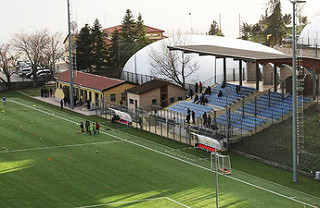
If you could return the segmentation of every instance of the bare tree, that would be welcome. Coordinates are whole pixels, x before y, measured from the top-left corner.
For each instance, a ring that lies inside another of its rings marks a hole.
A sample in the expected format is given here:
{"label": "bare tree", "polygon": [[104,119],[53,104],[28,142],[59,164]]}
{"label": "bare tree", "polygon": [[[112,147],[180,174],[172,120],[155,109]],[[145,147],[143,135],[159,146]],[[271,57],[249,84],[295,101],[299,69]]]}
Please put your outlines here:
{"label": "bare tree", "polygon": [[55,72],[55,65],[58,59],[59,59],[64,56],[64,49],[62,43],[62,35],[60,32],[56,32],[56,33],[48,35],[48,43],[47,47],[44,48],[43,53],[43,60],[42,64],[50,69],[51,73],[54,74]]}
{"label": "bare tree", "polygon": [[11,45],[7,43],[8,44],[0,44],[0,62],[1,72],[6,76],[7,80],[4,80],[1,76],[0,78],[3,82],[7,83],[9,89],[10,88],[11,78],[11,76],[15,73],[14,70],[14,57],[11,53]]}
{"label": "bare tree", "polygon": [[173,81],[182,87],[185,87],[186,82],[186,78],[190,76],[195,73],[198,68],[198,63],[193,60],[192,56],[183,54],[182,52],[176,51],[170,51],[167,47],[168,45],[172,46],[173,45],[190,45],[187,40],[182,36],[178,35],[174,38],[168,39],[168,41],[164,41],[161,45],[159,49],[152,48],[149,53],[149,62],[152,67],[151,72],[154,76],[160,75],[166,77],[169,81]]}
{"label": "bare tree", "polygon": [[23,53],[27,58],[30,62],[32,66],[32,71],[34,83],[35,85],[37,80],[36,72],[39,65],[43,59],[43,55],[44,51],[47,47],[50,40],[48,32],[45,28],[44,30],[39,31],[35,31],[35,32],[30,34],[20,33],[14,35],[13,40],[13,45],[18,51]]}

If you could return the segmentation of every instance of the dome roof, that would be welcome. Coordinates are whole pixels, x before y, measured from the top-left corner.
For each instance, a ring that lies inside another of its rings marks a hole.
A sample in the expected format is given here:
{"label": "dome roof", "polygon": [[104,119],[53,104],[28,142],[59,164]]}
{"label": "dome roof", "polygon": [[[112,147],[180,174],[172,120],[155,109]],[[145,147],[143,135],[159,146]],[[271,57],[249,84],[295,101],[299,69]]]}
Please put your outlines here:
{"label": "dome roof", "polygon": [[312,47],[316,47],[316,43],[317,44],[319,49],[320,44],[320,16],[318,16],[305,26],[300,35],[298,40],[298,44],[307,45],[311,46]]}
{"label": "dome roof", "polygon": [[[282,53],[272,48],[260,44],[242,40],[224,37],[215,36],[207,35],[184,35],[180,36],[178,42],[176,37],[172,37],[161,40],[153,43],[145,47],[140,50],[129,59],[125,65],[123,71],[128,72],[152,76],[150,60],[150,55],[151,51],[159,51],[160,54],[163,50],[163,46],[184,45],[213,45],[217,46],[248,50],[272,53],[281,54]],[[186,83],[192,83],[200,81],[204,82],[215,76],[214,72],[215,66],[215,56],[200,56],[197,54],[185,54],[192,57],[192,63],[198,63],[199,69],[191,77],[187,78]],[[233,72],[238,73],[239,62],[229,58],[227,60],[227,73],[232,74]],[[222,77],[223,73],[222,63],[223,65],[222,59],[217,59],[216,68],[217,81],[219,76]],[[156,75],[158,77],[165,78],[160,76]],[[212,82],[207,84],[213,84]]]}

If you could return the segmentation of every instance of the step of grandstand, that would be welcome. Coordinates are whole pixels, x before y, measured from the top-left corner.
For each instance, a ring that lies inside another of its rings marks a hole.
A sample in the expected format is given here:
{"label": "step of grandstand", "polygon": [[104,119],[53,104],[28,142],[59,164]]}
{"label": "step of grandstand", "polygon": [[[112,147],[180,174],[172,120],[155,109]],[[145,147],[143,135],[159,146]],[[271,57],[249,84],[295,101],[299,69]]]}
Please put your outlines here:
{"label": "step of grandstand", "polygon": [[[290,95],[283,96],[283,95],[277,92],[267,92],[256,98],[256,102],[255,100],[253,100],[245,104],[244,108],[244,112],[251,114],[256,115],[263,117],[275,119],[278,119],[284,115],[291,112],[292,108],[292,96]],[[302,97],[298,97],[298,106],[302,105],[302,103],[306,103],[306,102],[310,101],[310,98]],[[240,111],[243,111],[242,107],[241,107],[236,110]]]}
{"label": "step of grandstand", "polygon": [[183,101],[181,101],[168,108],[170,110],[178,112],[186,115],[189,107],[190,110],[195,112],[195,116],[198,117],[202,116],[204,113],[205,112],[207,113],[214,110],[214,108],[211,108],[211,107],[198,104],[191,102]]}
{"label": "step of grandstand", "polygon": [[[239,86],[232,84],[228,83],[223,87],[222,85],[224,84],[220,83],[211,88],[209,91],[205,90],[206,93],[204,93],[206,98],[208,99],[208,104],[224,108],[228,105],[234,104],[236,102],[242,98],[242,97],[247,96],[255,91],[255,89],[253,88],[243,86]],[[190,100],[193,102],[199,102],[194,100],[195,99],[193,98]],[[237,94],[237,88],[237,86],[239,90]],[[199,95],[198,98],[199,100],[201,95]]]}
{"label": "step of grandstand", "polygon": [[221,115],[217,117],[217,121],[218,123],[227,124],[228,122],[228,117],[231,117],[230,118],[230,122],[232,127],[239,128],[241,128],[248,131],[252,131],[252,130],[266,122],[266,120],[264,119],[258,118],[251,116],[245,115],[243,119],[242,114],[234,112],[232,112],[231,111],[230,116],[226,113]]}

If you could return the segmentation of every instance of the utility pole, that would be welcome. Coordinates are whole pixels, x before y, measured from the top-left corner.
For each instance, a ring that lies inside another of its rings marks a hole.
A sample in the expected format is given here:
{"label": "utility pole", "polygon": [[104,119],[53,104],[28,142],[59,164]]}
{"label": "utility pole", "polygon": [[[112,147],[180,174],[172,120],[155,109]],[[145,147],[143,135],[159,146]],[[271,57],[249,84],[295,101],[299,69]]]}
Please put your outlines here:
{"label": "utility pole", "polygon": [[72,54],[71,56],[72,50],[72,37],[70,23],[70,5],[69,0],[67,0],[68,18],[68,28],[69,46],[69,70],[70,86],[69,90],[70,94],[70,109],[74,109],[73,89],[73,85],[72,68]]}
{"label": "utility pole", "polygon": [[297,146],[297,105],[296,84],[296,4],[299,3],[304,3],[307,1],[297,0],[290,0],[293,6],[293,16],[292,14],[293,22],[292,32],[293,34],[292,55],[292,98],[293,104],[292,109],[293,113],[292,118],[292,141],[293,171],[293,181],[294,183],[298,182],[298,167]]}

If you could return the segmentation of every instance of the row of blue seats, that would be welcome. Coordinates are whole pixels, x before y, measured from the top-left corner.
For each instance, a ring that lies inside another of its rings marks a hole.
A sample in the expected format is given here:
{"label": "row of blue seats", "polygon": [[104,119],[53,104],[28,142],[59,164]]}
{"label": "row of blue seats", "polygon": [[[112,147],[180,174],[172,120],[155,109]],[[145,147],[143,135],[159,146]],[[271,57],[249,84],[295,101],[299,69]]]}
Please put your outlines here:
{"label": "row of blue seats", "polygon": [[[279,113],[274,112],[270,111],[272,112],[268,111],[264,110],[265,111],[257,111],[257,116],[259,116],[263,117],[276,119],[280,118],[281,115],[277,114]],[[255,114],[255,110],[253,109],[245,108],[244,111],[245,113],[254,114]],[[242,111],[242,108],[238,108],[237,110]]]}
{"label": "row of blue seats", "polygon": [[198,109],[205,112],[209,112],[213,110],[213,108],[206,106],[205,106],[198,104],[190,102],[184,101],[182,101],[176,104],[177,105],[181,105],[189,108]]}
{"label": "row of blue seats", "polygon": [[[241,124],[237,123],[230,123],[231,128],[232,127],[245,129],[245,130],[249,131],[253,130],[254,127],[244,125],[240,123]],[[226,125],[228,124],[227,120],[225,120],[221,118],[218,117],[216,120],[217,123],[225,124]]]}
{"label": "row of blue seats", "polygon": [[[172,106],[168,108],[169,110],[173,111],[187,115],[187,109],[185,108],[181,108],[178,106]],[[197,111],[198,110],[193,110],[195,113],[195,117],[199,117],[203,115],[203,112]]]}
{"label": "row of blue seats", "polygon": [[[264,123],[267,121],[264,119],[258,118],[253,116],[245,115],[244,114],[244,118],[247,119],[248,119],[260,122],[260,123]],[[241,114],[234,112],[230,112],[230,114],[239,118],[242,118],[242,114]]]}
{"label": "row of blue seats", "polygon": [[[230,119],[233,121],[239,121],[241,124],[241,122],[245,125],[247,123],[259,126],[259,125],[263,124],[261,122],[253,120],[240,117],[230,114]],[[228,115],[226,114],[222,114],[220,115],[222,118],[226,118],[227,120]]]}

